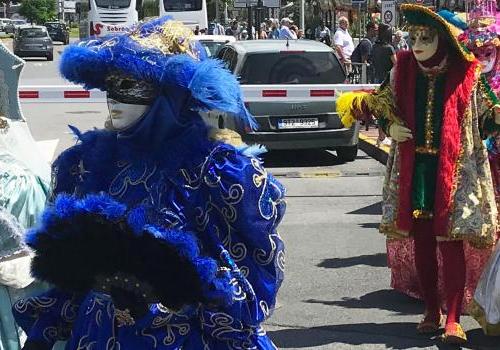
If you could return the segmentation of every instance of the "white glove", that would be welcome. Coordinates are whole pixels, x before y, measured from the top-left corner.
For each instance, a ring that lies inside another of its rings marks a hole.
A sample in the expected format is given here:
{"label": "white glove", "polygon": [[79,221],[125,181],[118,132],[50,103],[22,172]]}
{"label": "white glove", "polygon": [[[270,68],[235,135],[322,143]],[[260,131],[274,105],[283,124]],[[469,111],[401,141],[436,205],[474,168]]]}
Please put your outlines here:
{"label": "white glove", "polygon": [[412,135],[411,130],[402,125],[396,123],[392,123],[389,128],[389,134],[391,138],[397,142],[404,142],[410,139],[412,139]]}

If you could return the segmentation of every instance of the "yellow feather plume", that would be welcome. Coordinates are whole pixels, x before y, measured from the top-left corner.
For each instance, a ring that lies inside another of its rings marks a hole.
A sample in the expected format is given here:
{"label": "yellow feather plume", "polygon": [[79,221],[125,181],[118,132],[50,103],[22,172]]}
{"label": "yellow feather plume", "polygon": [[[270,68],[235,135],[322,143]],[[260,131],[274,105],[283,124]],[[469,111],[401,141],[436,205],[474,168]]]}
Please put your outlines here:
{"label": "yellow feather plume", "polygon": [[355,92],[350,92],[344,93],[339,96],[336,101],[336,111],[340,117],[342,124],[349,129],[352,125],[358,118],[356,118],[355,111],[361,111],[361,101],[370,93],[364,92]]}
{"label": "yellow feather plume", "polygon": [[371,112],[376,118],[385,118],[393,122],[401,122],[400,118],[396,115],[394,104],[394,100],[392,92],[387,86],[375,92],[355,91],[341,94],[336,101],[336,110],[341,120],[342,124],[346,127],[351,127],[354,122],[363,118],[364,114],[362,108],[363,103],[367,110]]}

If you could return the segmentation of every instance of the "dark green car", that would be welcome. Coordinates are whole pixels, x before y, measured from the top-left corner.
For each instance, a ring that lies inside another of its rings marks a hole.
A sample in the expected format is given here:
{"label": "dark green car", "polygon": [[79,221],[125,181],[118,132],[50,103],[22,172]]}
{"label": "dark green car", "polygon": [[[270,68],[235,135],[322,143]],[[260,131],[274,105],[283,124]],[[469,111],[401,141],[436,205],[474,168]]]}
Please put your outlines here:
{"label": "dark green car", "polygon": [[66,45],[69,43],[69,30],[66,24],[58,22],[48,22],[43,25],[47,28],[47,29],[50,36],[53,41],[57,41],[61,42]]}

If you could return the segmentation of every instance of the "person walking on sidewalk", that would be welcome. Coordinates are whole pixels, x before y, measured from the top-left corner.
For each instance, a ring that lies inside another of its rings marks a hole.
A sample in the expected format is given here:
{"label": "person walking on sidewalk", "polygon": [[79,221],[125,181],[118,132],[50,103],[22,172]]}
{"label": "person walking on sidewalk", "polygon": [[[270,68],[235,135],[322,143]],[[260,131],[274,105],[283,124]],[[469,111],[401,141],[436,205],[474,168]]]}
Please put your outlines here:
{"label": "person walking on sidewalk", "polygon": [[[500,125],[500,116],[487,104],[487,95],[477,86],[479,61],[456,40],[461,30],[454,25],[457,21],[455,14],[445,10],[436,13],[427,7],[411,4],[401,4],[401,10],[409,25],[412,51],[399,51],[391,77],[374,93],[360,92],[343,94],[337,101],[337,109],[346,127],[356,119],[375,115],[386,132],[394,141],[389,155],[383,191],[383,214],[379,230],[391,239],[413,240],[417,275],[425,305],[424,317],[417,326],[417,333],[434,334],[443,325],[442,302],[438,287],[440,283],[444,284],[446,311],[445,331],[440,338],[446,343],[463,344],[467,338],[460,324],[467,270],[477,268],[478,261],[467,258],[466,242],[489,253],[496,241],[497,211],[487,153],[479,132],[486,121]],[[437,249],[442,255],[443,282],[439,278]]]}
{"label": "person walking on sidewalk", "polygon": [[355,48],[352,38],[348,31],[349,23],[348,19],[343,16],[339,18],[338,24],[339,22],[338,28],[334,34],[333,43],[341,62],[346,68],[349,74],[351,71],[351,56]]}

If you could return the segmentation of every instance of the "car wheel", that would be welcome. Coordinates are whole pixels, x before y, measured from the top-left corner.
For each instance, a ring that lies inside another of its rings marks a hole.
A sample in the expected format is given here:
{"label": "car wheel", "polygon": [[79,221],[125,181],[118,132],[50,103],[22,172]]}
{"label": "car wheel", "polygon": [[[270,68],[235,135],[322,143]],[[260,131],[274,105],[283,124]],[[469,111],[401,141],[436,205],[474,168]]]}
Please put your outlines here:
{"label": "car wheel", "polygon": [[47,61],[53,61],[53,53],[51,52],[52,53],[48,53],[47,56]]}
{"label": "car wheel", "polygon": [[358,149],[358,145],[353,145],[355,146],[350,146],[340,147],[336,148],[336,152],[339,159],[347,162],[354,161],[357,155]]}

